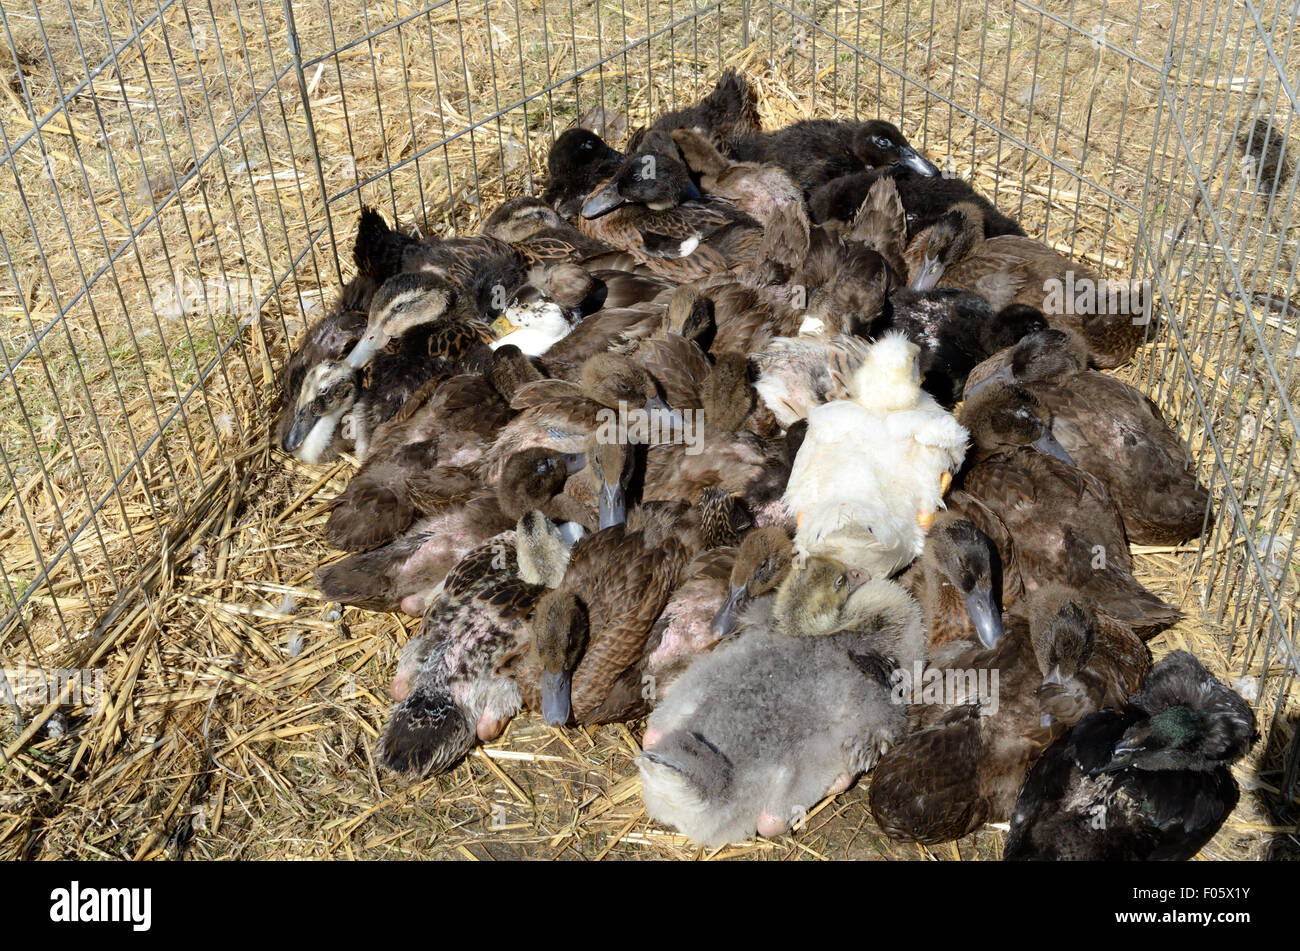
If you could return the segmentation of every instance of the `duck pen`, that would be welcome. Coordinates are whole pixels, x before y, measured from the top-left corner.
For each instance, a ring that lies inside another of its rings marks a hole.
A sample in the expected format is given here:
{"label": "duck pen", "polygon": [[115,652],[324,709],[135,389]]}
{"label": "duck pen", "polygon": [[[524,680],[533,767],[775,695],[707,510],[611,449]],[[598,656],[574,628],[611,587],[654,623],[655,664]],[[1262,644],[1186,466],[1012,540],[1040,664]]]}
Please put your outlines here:
{"label": "duck pen", "polygon": [[0,6],[0,250],[7,276],[0,299],[0,858],[797,858],[998,859],[1004,830],[990,826],[953,844],[929,847],[891,841],[872,823],[863,784],[816,805],[790,834],[707,851],[645,816],[635,765],[640,723],[558,731],[528,713],[444,775],[413,782],[381,772],[372,749],[388,711],[387,682],[416,621],[321,602],[311,571],[334,558],[320,531],[356,460],[309,466],[281,452],[272,438],[280,373],[291,347],[354,271],[350,249],[358,213],[367,204],[422,235],[471,235],[504,198],[539,193],[553,137],[580,122],[618,145],[652,114],[699,99],[728,66],[750,77],[765,129],[809,117],[888,118],[946,174],[964,177],[1037,238],[1143,296],[1147,340],[1118,376],[1150,396],[1187,442],[1217,517],[1200,539],[1180,546],[1134,546],[1136,577],[1186,616],[1150,643],[1155,656],[1186,648],[1255,707],[1261,739],[1234,771],[1244,795],[1202,858],[1283,858],[1300,852],[1300,639],[1297,635],[1300,354],[1300,175],[1300,10],[1293,0],[1077,0],[1066,6],[1013,0],[942,0],[931,4],[754,0],[364,0],[14,1]]}

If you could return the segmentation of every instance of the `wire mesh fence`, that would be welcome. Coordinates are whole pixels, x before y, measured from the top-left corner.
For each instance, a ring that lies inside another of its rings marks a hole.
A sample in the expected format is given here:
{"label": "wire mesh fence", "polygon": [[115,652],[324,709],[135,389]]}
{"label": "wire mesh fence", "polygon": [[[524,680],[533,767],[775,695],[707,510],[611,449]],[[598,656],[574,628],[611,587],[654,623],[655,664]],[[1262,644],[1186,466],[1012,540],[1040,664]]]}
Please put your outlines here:
{"label": "wire mesh fence", "polygon": [[75,687],[49,671],[98,668],[121,643],[115,632],[156,618],[181,592],[176,568],[210,556],[195,540],[229,533],[240,463],[264,443],[286,348],[346,278],[353,220],[364,202],[425,233],[470,233],[503,197],[534,192],[551,138],[596,108],[637,121],[706,92],[725,63],[748,71],[775,115],[889,117],[943,169],[965,176],[1040,239],[1115,276],[1149,283],[1155,304],[1148,340],[1129,376],[1177,423],[1217,504],[1214,527],[1190,550],[1148,553],[1178,563],[1184,596],[1216,623],[1227,668],[1253,699],[1295,768],[1296,604],[1296,361],[1300,351],[1300,300],[1294,292],[1300,235],[1292,157],[1299,136],[1300,10],[1292,0],[1269,3],[965,0],[927,4],[697,0],[330,3],[326,0],[17,1],[0,6],[0,250],[9,279],[0,290],[0,544],[0,687],[16,725],[1,746],[6,764]]}

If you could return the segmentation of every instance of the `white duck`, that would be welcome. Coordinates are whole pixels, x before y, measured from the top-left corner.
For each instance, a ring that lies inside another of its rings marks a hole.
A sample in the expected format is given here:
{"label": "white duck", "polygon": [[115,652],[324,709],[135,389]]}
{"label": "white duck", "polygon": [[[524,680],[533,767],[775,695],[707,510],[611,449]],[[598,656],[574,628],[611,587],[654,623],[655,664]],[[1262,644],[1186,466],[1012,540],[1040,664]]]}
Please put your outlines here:
{"label": "white duck", "polygon": [[872,577],[889,577],[920,555],[926,534],[953,474],[962,465],[969,433],[920,386],[918,348],[900,333],[891,333],[870,344],[856,338],[839,337],[831,349],[829,372],[837,399],[808,410],[808,431],[793,465],[784,500],[797,523],[796,546],[809,553],[831,555],[869,572]]}
{"label": "white duck", "polygon": [[571,332],[576,323],[560,304],[544,299],[537,299],[514,303],[500,316],[493,321],[492,329],[498,338],[488,346],[494,350],[509,343],[515,345],[527,356],[540,356],[546,353],[552,346]]}

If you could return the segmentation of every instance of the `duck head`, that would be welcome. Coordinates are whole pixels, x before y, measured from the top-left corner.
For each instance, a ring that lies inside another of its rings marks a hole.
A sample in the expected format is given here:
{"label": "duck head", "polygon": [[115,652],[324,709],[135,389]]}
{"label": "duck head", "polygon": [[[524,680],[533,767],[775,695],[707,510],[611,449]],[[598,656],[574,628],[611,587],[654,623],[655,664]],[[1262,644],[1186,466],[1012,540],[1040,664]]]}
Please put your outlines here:
{"label": "duck head", "polygon": [[366,332],[350,353],[346,361],[353,368],[362,368],[369,364],[375,353],[388,347],[413,328],[434,323],[447,317],[458,301],[456,291],[440,276],[426,272],[411,272],[396,275],[384,283],[373,297]]}
{"label": "duck head", "polygon": [[906,169],[926,177],[936,177],[940,175],[939,168],[919,154],[915,148],[909,144],[899,129],[891,123],[883,120],[872,120],[862,124],[854,133],[854,151],[864,164],[876,168],[894,166]]}
{"label": "duck head", "polygon": [[583,470],[587,460],[583,454],[564,454],[541,446],[518,451],[508,458],[503,468],[497,490],[498,503],[502,511],[510,517],[518,518],[528,511],[542,508],[553,498],[562,491],[569,476]]}
{"label": "duck head", "polygon": [[753,600],[772,591],[785,580],[793,562],[793,543],[784,530],[775,525],[752,530],[746,535],[738,549],[730,577],[728,595],[711,621],[711,630],[715,637],[722,638],[734,632],[740,615]]}
{"label": "duck head", "polygon": [[287,452],[309,463],[319,462],[333,439],[341,418],[355,405],[359,390],[357,371],[346,362],[336,361],[322,361],[309,368],[305,374],[293,405],[286,410],[286,415],[281,425],[281,447]]}
{"label": "duck head", "polygon": [[629,446],[616,439],[605,439],[598,428],[588,436],[587,457],[593,474],[598,483],[597,507],[598,511],[598,529],[603,529],[626,522],[627,510],[627,493],[635,465],[635,455]]}
{"label": "duck head", "polygon": [[517,522],[516,537],[516,553],[519,577],[528,584],[539,585],[552,589],[559,585],[566,571],[571,551],[571,544],[558,526],[536,508],[524,513]]}
{"label": "duck head", "polygon": [[992,318],[981,325],[979,333],[980,344],[985,353],[992,354],[1015,344],[1028,335],[1048,330],[1049,324],[1041,311],[1031,306],[1013,303],[999,311]]}
{"label": "duck head", "polygon": [[852,594],[868,580],[868,574],[859,568],[849,566],[837,559],[824,556],[811,556],[803,559],[802,566],[795,565],[777,589],[773,609],[774,622],[779,630],[791,636],[819,636],[840,630],[848,616],[846,609]]}
{"label": "duck head", "polygon": [[1030,636],[1036,660],[1043,675],[1043,686],[1061,686],[1088,663],[1098,631],[1098,623],[1093,606],[1080,594],[1061,584],[1049,584],[1032,593],[1027,600]]}
{"label": "duck head", "polygon": [[586,219],[597,218],[628,202],[639,204],[653,211],[669,210],[689,200],[699,198],[700,193],[670,136],[653,129],[643,137],[637,152],[626,157],[616,173],[584,202],[581,212]]}
{"label": "duck head", "polygon": [[610,147],[595,133],[583,128],[574,128],[563,133],[554,141],[548,156],[549,181],[543,197],[552,204],[560,215],[570,219],[577,215],[587,195],[599,184],[609,178],[619,167],[624,157],[620,152]]}
{"label": "duck head", "polygon": [[1071,464],[1073,460],[1051,433],[1051,414],[1028,390],[1016,384],[1000,383],[983,389],[976,395],[968,397],[961,410],[960,421],[969,431],[982,456],[1020,447],[1028,447]]}
{"label": "duck head", "polygon": [[572,592],[553,590],[542,596],[535,608],[532,624],[534,648],[541,662],[541,697],[542,713],[547,723],[553,726],[562,726],[569,720],[571,713],[571,693],[572,677],[585,649],[589,634],[587,610]]}
{"label": "duck head", "polygon": [[491,323],[491,329],[497,338],[489,347],[494,350],[501,346],[512,345],[518,347],[527,356],[541,356],[571,332],[575,323],[569,313],[557,302],[540,298],[526,302],[516,301]]}
{"label": "duck head", "polygon": [[[1088,348],[1082,337],[1074,332],[1045,327],[1032,329],[1017,340],[1008,360],[1004,361],[996,370],[969,387],[965,395],[968,400],[988,386],[999,383],[1059,382],[1084,370],[1088,365]],[[1023,305],[1012,305],[998,314],[1000,318],[1009,311],[1017,310]],[[1031,308],[1023,309],[1041,317],[1041,313]],[[1032,323],[1032,319],[1026,316],[1027,323]]]}
{"label": "duck head", "polygon": [[[686,424],[681,412],[670,407],[659,394],[657,384],[645,369],[632,360],[620,354],[606,352],[591,356],[582,367],[579,386],[587,398],[609,409],[620,410],[627,408],[642,409],[648,413],[663,414],[662,418],[675,431],[680,432]],[[601,437],[604,442],[616,441],[610,433]]]}
{"label": "duck head", "polygon": [[1101,771],[1109,771],[1132,767],[1145,770],[1211,770],[1244,756],[1256,738],[1254,714],[1241,697],[1214,677],[1187,651],[1172,651],[1152,667],[1140,690],[1129,698],[1129,711],[1147,714],[1125,732],[1113,750],[1111,760]]}
{"label": "duck head", "polygon": [[884,413],[914,408],[919,400],[921,379],[919,363],[920,348],[900,332],[893,331],[883,335],[866,349],[861,364],[853,374],[851,397],[864,406]]}
{"label": "duck head", "polygon": [[939,219],[914,236],[904,255],[910,274],[910,287],[915,290],[930,290],[939,284],[946,267],[961,260],[969,254],[982,239],[984,231],[983,212],[972,203],[960,203],[955,205]]}
{"label": "duck head", "polygon": [[569,228],[568,222],[552,207],[541,199],[530,196],[523,196],[505,201],[482,225],[480,233],[511,243],[523,241],[545,230],[556,228]]}
{"label": "duck head", "polygon": [[510,403],[520,386],[543,378],[543,376],[521,350],[512,344],[505,344],[494,349],[486,373],[487,379],[506,403]]}
{"label": "duck head", "polygon": [[962,596],[969,616],[981,643],[987,648],[993,648],[1003,635],[1000,601],[1001,579],[1000,557],[991,540],[970,521],[953,512],[943,512],[938,515],[927,537],[922,557],[926,571],[927,598],[944,582],[951,584]]}

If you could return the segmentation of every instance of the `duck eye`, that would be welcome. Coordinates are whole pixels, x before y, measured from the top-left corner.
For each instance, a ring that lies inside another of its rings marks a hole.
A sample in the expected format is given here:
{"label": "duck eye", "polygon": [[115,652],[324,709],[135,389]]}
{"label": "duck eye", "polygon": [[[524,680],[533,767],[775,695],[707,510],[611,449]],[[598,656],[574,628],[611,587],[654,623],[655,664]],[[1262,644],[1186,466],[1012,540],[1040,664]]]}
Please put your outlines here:
{"label": "duck eye", "polygon": [[873,142],[878,148],[885,149],[892,147],[893,143],[888,138],[878,135],[873,137]]}
{"label": "duck eye", "polygon": [[834,586],[836,590],[843,588],[847,581],[846,575],[842,574],[836,579]]}

